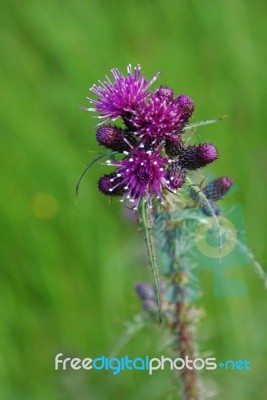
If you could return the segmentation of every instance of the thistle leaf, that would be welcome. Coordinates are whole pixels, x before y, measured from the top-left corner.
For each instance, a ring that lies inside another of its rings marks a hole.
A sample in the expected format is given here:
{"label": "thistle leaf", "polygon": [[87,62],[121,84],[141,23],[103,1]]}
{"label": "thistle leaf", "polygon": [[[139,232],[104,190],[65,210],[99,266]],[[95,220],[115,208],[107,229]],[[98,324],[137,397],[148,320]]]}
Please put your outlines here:
{"label": "thistle leaf", "polygon": [[190,124],[186,125],[183,127],[182,132],[188,131],[198,127],[207,125],[216,123],[227,117],[227,115],[226,115],[219,118],[211,120],[206,120]]}

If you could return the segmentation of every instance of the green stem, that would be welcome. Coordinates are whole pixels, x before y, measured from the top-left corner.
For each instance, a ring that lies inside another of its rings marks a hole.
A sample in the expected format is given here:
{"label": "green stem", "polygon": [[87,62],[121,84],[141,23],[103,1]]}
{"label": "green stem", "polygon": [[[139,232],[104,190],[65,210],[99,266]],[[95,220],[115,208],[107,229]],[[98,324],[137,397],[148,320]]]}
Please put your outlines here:
{"label": "green stem", "polygon": [[151,233],[152,229],[152,225],[153,223],[151,219],[148,215],[148,205],[143,198],[141,205],[141,217],[144,230],[148,253],[150,264],[151,270],[153,275],[156,292],[157,304],[159,320],[159,323],[161,323],[162,319],[161,301],[159,281],[159,273],[156,259],[155,246],[154,248],[153,238]]}

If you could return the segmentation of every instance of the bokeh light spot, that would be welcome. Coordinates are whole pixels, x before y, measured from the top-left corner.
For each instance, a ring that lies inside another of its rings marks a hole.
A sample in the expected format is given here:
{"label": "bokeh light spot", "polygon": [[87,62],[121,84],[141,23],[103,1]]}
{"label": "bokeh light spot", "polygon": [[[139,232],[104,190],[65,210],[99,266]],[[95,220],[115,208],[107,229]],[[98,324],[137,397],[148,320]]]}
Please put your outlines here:
{"label": "bokeh light spot", "polygon": [[32,202],[32,209],[35,216],[39,219],[45,220],[50,219],[51,219],[57,214],[58,210],[58,202],[57,200],[52,194],[48,193],[38,193],[34,195]]}

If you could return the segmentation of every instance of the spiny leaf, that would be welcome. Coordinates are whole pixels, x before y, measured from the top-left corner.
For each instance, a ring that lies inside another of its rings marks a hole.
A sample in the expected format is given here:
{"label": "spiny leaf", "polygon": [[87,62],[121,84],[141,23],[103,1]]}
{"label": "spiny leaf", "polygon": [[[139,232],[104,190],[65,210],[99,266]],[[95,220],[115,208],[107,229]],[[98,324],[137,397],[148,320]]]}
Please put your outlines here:
{"label": "spiny leaf", "polygon": [[206,120],[190,124],[186,125],[182,130],[182,132],[186,131],[191,130],[198,127],[207,125],[211,124],[216,123],[227,117],[227,115],[226,115],[219,118],[211,120]]}

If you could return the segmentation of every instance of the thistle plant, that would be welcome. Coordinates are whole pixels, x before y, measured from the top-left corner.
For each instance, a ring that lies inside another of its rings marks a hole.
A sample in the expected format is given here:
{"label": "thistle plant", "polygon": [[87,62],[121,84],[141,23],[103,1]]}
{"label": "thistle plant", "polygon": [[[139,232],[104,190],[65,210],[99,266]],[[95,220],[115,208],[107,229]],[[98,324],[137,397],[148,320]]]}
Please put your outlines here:
{"label": "thistle plant", "polygon": [[[231,178],[224,176],[206,182],[201,170],[218,159],[218,151],[214,144],[208,143],[190,144],[190,140],[197,127],[216,122],[220,119],[189,123],[195,108],[193,100],[185,94],[176,95],[172,89],[166,86],[160,86],[153,90],[152,86],[158,79],[161,73],[157,73],[150,81],[142,75],[140,66],[133,68],[129,65],[125,76],[117,69],[111,69],[112,79],[108,77],[91,88],[92,97],[88,98],[90,105],[86,110],[95,113],[94,117],[100,120],[96,130],[96,138],[98,143],[107,150],[89,163],[79,179],[76,189],[77,193],[81,180],[92,165],[104,160],[107,167],[107,173],[99,178],[98,189],[104,195],[130,204],[132,209],[136,210],[146,241],[150,265],[155,284],[141,283],[135,286],[145,312],[155,317],[155,322],[165,324],[173,337],[173,349],[178,357],[183,359],[187,356],[192,359],[196,358],[197,346],[195,327],[199,314],[194,302],[200,296],[199,289],[194,286],[194,272],[198,266],[197,260],[192,261],[191,253],[196,240],[193,225],[207,219],[212,221],[215,236],[218,241],[218,257],[219,259],[222,240],[218,218],[220,211],[218,203],[227,193],[233,184]],[[194,369],[184,368],[180,374],[183,398],[189,400],[201,399],[200,383]],[[176,211],[184,211],[181,217],[176,216]]]}

